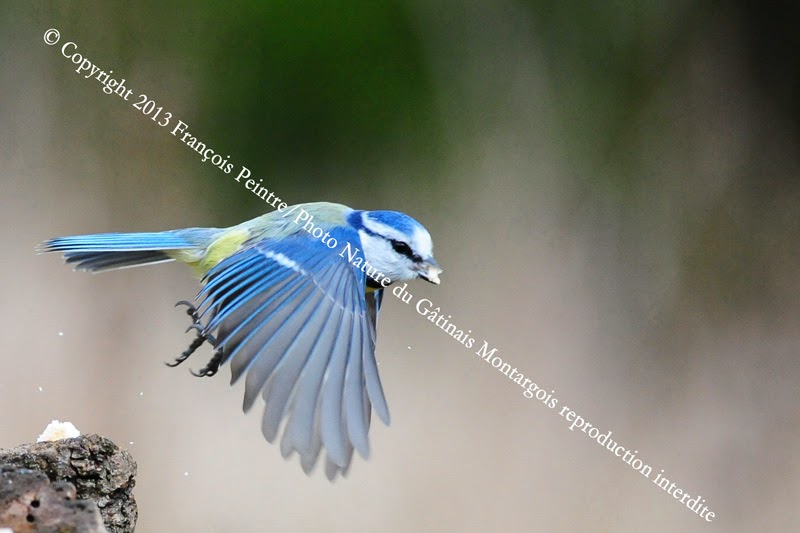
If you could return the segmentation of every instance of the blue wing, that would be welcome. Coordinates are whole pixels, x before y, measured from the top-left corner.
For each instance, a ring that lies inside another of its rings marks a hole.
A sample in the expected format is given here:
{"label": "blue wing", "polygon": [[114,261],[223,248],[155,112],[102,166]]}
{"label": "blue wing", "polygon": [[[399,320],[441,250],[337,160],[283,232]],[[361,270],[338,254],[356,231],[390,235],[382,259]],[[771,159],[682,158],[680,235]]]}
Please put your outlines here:
{"label": "blue wing", "polygon": [[[265,402],[261,431],[269,442],[274,441],[285,419],[280,449],[285,457],[297,450],[303,468],[308,474],[314,466],[322,448],[326,450],[326,474],[331,480],[339,473],[346,474],[355,448],[364,458],[369,455],[368,434],[372,407],[385,423],[389,424],[389,414],[378,373],[375,355],[376,322],[382,296],[379,292],[365,294],[365,274],[311,235],[301,233],[280,239],[265,239],[245,248],[219,264],[206,277],[206,284],[198,296],[205,333],[214,334],[217,348],[223,350],[223,360],[231,362],[232,384],[245,375],[244,411],[250,410],[260,393]],[[348,242],[360,247],[359,235],[350,228],[334,228],[329,233],[340,243]]]}

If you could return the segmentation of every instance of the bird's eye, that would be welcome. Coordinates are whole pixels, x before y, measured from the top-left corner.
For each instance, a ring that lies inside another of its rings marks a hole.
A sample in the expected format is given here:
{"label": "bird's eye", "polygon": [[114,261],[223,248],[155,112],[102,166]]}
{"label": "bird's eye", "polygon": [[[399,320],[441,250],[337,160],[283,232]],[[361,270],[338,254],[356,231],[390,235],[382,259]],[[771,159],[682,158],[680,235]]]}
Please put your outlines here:
{"label": "bird's eye", "polygon": [[404,242],[397,240],[392,239],[390,242],[394,251],[399,254],[407,257],[412,258],[414,255],[409,245]]}

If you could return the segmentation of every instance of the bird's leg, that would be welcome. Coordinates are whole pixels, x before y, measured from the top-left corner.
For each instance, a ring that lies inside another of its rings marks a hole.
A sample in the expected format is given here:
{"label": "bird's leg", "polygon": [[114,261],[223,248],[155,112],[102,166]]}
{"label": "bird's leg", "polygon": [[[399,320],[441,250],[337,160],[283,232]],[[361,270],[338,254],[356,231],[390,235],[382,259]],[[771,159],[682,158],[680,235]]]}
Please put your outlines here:
{"label": "bird's leg", "polygon": [[175,305],[187,305],[187,314],[193,319],[193,323],[187,328],[187,332],[191,329],[196,329],[197,336],[185,351],[171,363],[166,363],[167,366],[174,367],[178,366],[194,353],[203,343],[208,342],[214,347],[216,343],[216,339],[211,335],[204,332],[204,328],[197,314],[197,310],[189,301],[180,301]]}

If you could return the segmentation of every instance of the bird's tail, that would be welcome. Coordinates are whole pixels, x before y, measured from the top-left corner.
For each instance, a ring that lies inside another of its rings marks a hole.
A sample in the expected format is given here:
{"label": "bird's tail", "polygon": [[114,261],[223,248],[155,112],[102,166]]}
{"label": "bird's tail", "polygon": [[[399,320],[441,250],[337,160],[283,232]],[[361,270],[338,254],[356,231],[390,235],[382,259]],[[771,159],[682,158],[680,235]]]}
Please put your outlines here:
{"label": "bird's tail", "polygon": [[96,272],[125,268],[174,260],[175,256],[169,252],[181,250],[198,249],[197,239],[192,239],[194,231],[181,230],[152,233],[114,233],[61,237],[48,240],[37,247],[37,252],[63,252],[67,263],[75,264],[75,269]]}

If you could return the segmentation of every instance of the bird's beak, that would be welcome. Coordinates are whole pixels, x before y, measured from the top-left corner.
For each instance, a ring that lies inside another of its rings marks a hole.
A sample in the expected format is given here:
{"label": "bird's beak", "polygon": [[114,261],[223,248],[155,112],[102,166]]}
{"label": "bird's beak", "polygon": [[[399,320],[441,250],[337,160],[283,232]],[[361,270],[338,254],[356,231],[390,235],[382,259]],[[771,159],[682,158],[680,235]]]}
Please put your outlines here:
{"label": "bird's beak", "polygon": [[432,258],[420,264],[419,277],[431,283],[438,285],[440,284],[439,274],[441,274],[442,270],[436,261]]}

